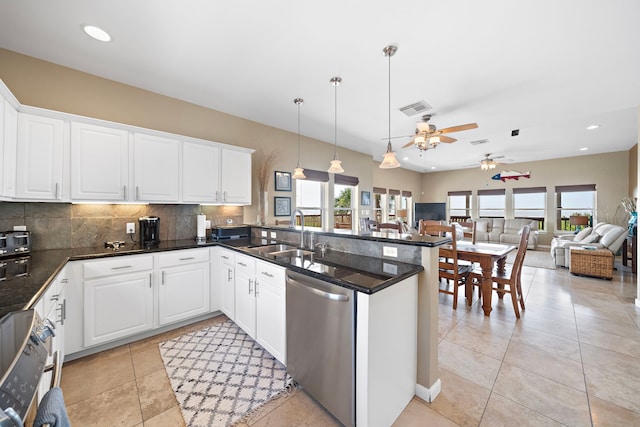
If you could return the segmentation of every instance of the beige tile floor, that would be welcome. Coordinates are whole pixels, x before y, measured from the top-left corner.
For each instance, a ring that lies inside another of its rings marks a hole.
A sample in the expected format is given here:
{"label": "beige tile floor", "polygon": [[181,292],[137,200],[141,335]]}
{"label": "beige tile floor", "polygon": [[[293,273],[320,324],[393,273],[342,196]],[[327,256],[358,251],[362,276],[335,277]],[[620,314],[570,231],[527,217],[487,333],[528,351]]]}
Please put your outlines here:
{"label": "beige tile floor", "polygon": [[[573,276],[565,269],[551,270],[524,266],[523,283],[527,309],[517,322],[509,299],[500,302],[494,297],[492,316],[484,317],[477,301],[469,308],[462,303],[455,312],[451,307],[451,296],[441,294],[439,332],[440,340],[439,355],[442,392],[431,405],[415,397],[396,421],[395,426],[560,426],[640,426],[640,308],[635,307],[636,277],[618,263],[613,281]],[[157,343],[223,319],[220,317],[65,364],[62,387],[73,426],[180,426],[184,424],[161,361]],[[244,426],[334,426],[334,421],[303,392],[299,391],[271,402],[252,415]]]}

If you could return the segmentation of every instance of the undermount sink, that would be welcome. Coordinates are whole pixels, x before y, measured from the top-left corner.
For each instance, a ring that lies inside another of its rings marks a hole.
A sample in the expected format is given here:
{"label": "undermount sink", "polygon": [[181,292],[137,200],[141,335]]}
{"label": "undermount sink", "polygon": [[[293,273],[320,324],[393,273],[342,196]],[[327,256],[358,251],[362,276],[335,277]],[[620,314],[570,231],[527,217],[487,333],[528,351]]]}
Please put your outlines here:
{"label": "undermount sink", "polygon": [[255,253],[261,255],[271,255],[292,250],[298,250],[295,246],[284,244],[274,244],[276,245],[271,245],[255,247],[246,249],[250,252]]}
{"label": "undermount sink", "polygon": [[272,252],[268,254],[277,257],[302,257],[314,254],[314,252],[312,251],[300,249],[289,249],[291,250],[287,250]]}

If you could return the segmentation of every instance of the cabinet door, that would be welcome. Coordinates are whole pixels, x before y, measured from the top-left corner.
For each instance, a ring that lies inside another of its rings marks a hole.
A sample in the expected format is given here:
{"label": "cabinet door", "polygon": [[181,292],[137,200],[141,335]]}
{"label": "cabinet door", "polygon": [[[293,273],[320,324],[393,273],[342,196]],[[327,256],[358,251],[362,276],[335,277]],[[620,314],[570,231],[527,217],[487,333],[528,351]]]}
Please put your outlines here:
{"label": "cabinet door", "polygon": [[209,262],[199,263],[167,268],[160,270],[159,303],[159,324],[164,325],[209,312]]}
{"label": "cabinet door", "polygon": [[208,203],[216,203],[221,196],[220,189],[220,148],[215,146],[184,142],[183,147],[182,188],[182,202]]}
{"label": "cabinet door", "polygon": [[225,149],[221,149],[221,179],[222,203],[251,204],[251,153]]}
{"label": "cabinet door", "polygon": [[179,198],[180,174],[180,163],[181,145],[180,141],[138,133],[134,134],[134,177],[135,201],[155,201],[178,202]]}
{"label": "cabinet door", "polygon": [[3,100],[4,107],[3,138],[4,142],[3,155],[3,159],[0,160],[3,164],[3,178],[2,176],[3,185],[0,189],[1,194],[8,197],[15,197],[16,193],[16,173],[17,151],[17,138],[18,114],[15,108],[5,100]]}
{"label": "cabinet door", "polygon": [[236,269],[235,286],[235,323],[247,333],[250,337],[255,338],[256,334],[256,299],[254,294],[255,288],[255,277],[240,269]]}
{"label": "cabinet door", "polygon": [[62,200],[63,178],[64,123],[62,120],[20,113],[18,118],[17,173],[17,186],[16,197],[28,199],[51,200]]}
{"label": "cabinet door", "polygon": [[257,282],[255,290],[256,302],[256,341],[260,344],[272,355],[286,366],[286,299],[285,270],[268,263],[257,262]]}
{"label": "cabinet door", "polygon": [[222,298],[220,310],[232,320],[235,320],[235,274],[233,264],[233,257],[226,252],[228,251],[224,251],[220,255],[218,263],[219,267],[217,273],[220,285]]}
{"label": "cabinet door", "polygon": [[128,144],[129,135],[128,131],[80,123],[71,123],[71,197],[75,200],[124,201],[127,197],[129,159]]}
{"label": "cabinet door", "polygon": [[88,347],[125,337],[149,330],[153,328],[153,288],[151,272],[139,272],[108,277],[92,280],[86,280],[84,288],[84,346]]}

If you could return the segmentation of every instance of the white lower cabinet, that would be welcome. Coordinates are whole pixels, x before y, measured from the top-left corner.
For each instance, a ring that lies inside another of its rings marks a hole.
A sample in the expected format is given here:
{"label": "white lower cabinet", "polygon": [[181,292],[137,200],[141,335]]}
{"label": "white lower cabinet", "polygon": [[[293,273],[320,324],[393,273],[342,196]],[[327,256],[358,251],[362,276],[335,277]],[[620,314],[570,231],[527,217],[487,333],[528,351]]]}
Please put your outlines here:
{"label": "white lower cabinet", "polygon": [[239,326],[282,363],[286,365],[286,311],[285,272],[284,268],[243,255],[236,255],[235,262],[235,299],[235,323]]}
{"label": "white lower cabinet", "polygon": [[153,255],[142,255],[140,256],[124,256],[113,259],[98,261],[89,261],[84,263],[84,348],[89,347],[122,338],[152,329],[154,325],[153,320]]}
{"label": "white lower cabinet", "polygon": [[235,253],[230,250],[222,248],[218,248],[218,252],[217,261],[215,262],[216,268],[215,276],[217,279],[214,285],[217,285],[221,297],[220,304],[220,310],[232,320],[235,320],[235,271],[234,267],[235,261]]}
{"label": "white lower cabinet", "polygon": [[159,300],[158,305],[159,325],[164,325],[197,316],[209,312],[210,300],[209,250],[204,248],[190,250],[172,251],[158,255],[160,271]]}

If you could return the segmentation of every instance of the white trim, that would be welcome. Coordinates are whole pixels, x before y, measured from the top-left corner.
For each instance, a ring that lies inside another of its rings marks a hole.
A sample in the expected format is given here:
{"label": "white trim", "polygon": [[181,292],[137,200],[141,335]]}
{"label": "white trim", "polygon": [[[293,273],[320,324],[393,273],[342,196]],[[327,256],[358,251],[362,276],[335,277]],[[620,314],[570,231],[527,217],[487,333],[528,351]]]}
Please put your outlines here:
{"label": "white trim", "polygon": [[424,400],[429,403],[433,402],[439,394],[441,390],[441,382],[439,378],[438,378],[435,383],[428,388],[420,384],[416,384],[416,390],[415,392],[416,396]]}

